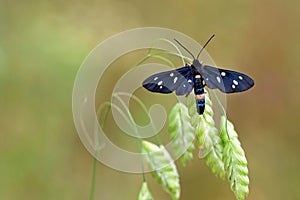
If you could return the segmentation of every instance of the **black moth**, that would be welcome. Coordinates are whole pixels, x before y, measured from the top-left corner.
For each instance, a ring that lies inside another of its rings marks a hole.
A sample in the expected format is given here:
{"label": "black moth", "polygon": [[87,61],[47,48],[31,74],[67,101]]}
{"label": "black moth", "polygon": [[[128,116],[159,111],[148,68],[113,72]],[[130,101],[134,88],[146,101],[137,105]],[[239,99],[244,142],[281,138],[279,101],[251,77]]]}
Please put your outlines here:
{"label": "black moth", "polygon": [[205,107],[205,100],[204,87],[206,86],[211,89],[217,88],[224,93],[232,93],[241,92],[249,89],[254,85],[254,81],[248,76],[242,73],[234,71],[217,68],[208,65],[204,65],[198,60],[199,56],[205,47],[214,36],[213,34],[210,38],[201,49],[196,59],[190,51],[183,46],[180,42],[175,39],[175,41],[191,55],[194,59],[191,65],[186,64],[186,66],[174,70],[168,71],[163,72],[152,75],[143,81],[143,87],[152,92],[161,93],[171,93],[175,90],[176,95],[188,95],[194,88],[194,92],[196,101],[197,111],[199,115],[203,114]]}

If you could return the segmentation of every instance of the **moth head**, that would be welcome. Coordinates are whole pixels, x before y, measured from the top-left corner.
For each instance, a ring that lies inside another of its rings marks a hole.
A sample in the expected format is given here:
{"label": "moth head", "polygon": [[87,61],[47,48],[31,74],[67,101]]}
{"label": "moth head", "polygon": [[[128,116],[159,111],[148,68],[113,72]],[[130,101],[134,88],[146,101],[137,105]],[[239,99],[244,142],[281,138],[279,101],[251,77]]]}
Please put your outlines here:
{"label": "moth head", "polygon": [[202,63],[201,65],[201,61],[200,63],[198,59],[194,59],[192,63],[193,66],[197,68],[201,67]]}

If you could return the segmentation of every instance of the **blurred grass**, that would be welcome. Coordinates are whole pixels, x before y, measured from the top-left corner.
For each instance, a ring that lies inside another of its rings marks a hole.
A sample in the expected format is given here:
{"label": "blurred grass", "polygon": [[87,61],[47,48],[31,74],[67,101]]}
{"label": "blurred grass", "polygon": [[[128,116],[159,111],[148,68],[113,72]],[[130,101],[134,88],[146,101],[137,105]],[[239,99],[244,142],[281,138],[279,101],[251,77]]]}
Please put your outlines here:
{"label": "blurred grass", "polygon": [[[121,31],[136,27],[151,26],[159,26],[178,30],[202,42],[214,32],[217,36],[207,49],[218,65],[247,73],[254,78],[256,85],[252,90],[241,95],[228,95],[228,116],[234,122],[249,161],[250,177],[251,182],[249,199],[300,199],[300,193],[298,189],[300,182],[298,147],[300,136],[297,124],[299,117],[300,103],[299,55],[299,4],[298,0],[234,1],[220,1],[216,2],[198,1],[151,1],[147,2],[134,0],[124,1],[94,1],[84,2],[76,0],[71,2],[61,1],[10,1],[0,0],[0,112],[0,199],[87,199],[89,194],[93,160],[81,143],[74,128],[71,107],[71,97],[74,78],[81,63],[92,48],[108,37]],[[233,199],[229,186],[213,176],[202,161],[196,160],[185,168],[179,167],[182,183],[182,199]],[[142,176],[120,173],[99,164],[96,185],[96,199],[132,199],[137,198]],[[158,185],[149,178],[151,188],[158,197],[167,198]],[[167,96],[157,99],[166,102],[171,97]]]}

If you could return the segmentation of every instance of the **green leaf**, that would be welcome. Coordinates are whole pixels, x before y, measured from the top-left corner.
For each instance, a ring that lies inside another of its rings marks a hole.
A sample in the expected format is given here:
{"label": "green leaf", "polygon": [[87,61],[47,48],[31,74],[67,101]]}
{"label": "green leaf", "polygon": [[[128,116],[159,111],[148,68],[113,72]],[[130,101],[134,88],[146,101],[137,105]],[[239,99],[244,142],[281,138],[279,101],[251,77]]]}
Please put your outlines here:
{"label": "green leaf", "polygon": [[225,163],[224,166],[226,172],[226,176],[230,182],[231,188],[235,195],[238,200],[244,200],[249,193],[249,181],[247,164],[247,160],[244,152],[238,139],[238,136],[236,132],[232,123],[223,116],[222,115],[220,124],[221,130],[221,136],[224,142],[223,161]]}
{"label": "green leaf", "polygon": [[138,200],[153,200],[153,198],[148,187],[147,183],[145,182],[143,182],[143,183],[138,196]]}
{"label": "green leaf", "polygon": [[183,104],[181,103],[177,103],[172,109],[169,115],[169,125],[168,129],[172,141],[172,145],[175,155],[176,158],[180,156],[181,156],[181,160],[183,165],[185,165],[187,160],[192,160],[193,158],[193,154],[192,152],[195,148],[194,143],[193,143],[195,138],[194,129],[190,122],[191,120],[190,116],[189,116],[187,107]]}
{"label": "green leaf", "polygon": [[180,195],[180,188],[179,177],[176,166],[175,166],[174,162],[169,154],[166,149],[162,146],[159,147],[156,145],[147,141],[143,141],[142,144],[142,151],[145,155],[145,159],[150,168],[151,172],[152,175],[163,188],[165,191],[169,193],[173,200],[175,200],[179,199]]}
{"label": "green leaf", "polygon": [[191,116],[192,123],[195,128],[196,132],[196,136],[198,141],[198,145],[200,149],[199,156],[201,158],[205,158],[207,166],[209,166],[214,174],[218,175],[220,178],[224,179],[225,175],[224,166],[222,158],[223,154],[223,144],[218,130],[215,126],[213,115],[212,103],[207,92],[205,100],[206,101],[205,108],[203,115],[199,115],[196,110],[195,97],[193,94],[190,94],[187,100],[187,104],[190,116]]}

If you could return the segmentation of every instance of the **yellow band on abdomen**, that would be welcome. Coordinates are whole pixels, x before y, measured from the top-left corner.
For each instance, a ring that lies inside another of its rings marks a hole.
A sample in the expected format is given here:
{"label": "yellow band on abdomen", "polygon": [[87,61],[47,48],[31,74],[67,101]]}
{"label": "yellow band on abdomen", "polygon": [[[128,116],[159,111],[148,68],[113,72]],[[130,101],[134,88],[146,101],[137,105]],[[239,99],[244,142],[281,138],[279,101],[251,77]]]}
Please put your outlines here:
{"label": "yellow band on abdomen", "polygon": [[198,94],[200,95],[195,95],[195,98],[198,99],[204,99],[205,98],[205,94]]}

